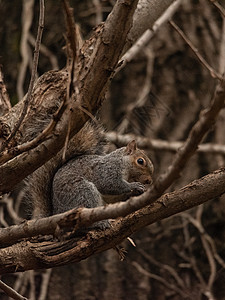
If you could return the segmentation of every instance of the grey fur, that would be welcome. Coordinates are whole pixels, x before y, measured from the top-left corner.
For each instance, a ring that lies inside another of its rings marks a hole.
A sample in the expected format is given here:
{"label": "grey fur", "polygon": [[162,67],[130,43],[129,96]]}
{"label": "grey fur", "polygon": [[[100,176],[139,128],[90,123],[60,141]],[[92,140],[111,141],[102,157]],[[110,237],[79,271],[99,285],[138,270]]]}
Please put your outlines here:
{"label": "grey fur", "polygon": [[[127,154],[125,147],[114,151],[111,153],[103,156],[99,155],[84,155],[70,160],[57,171],[53,179],[52,192],[52,198],[53,214],[63,212],[69,209],[81,207],[93,208],[103,204],[104,196],[109,199],[111,195],[121,196],[125,200],[130,196],[140,194],[145,191],[145,186],[139,182],[127,182],[134,167],[132,163],[132,154]],[[101,223],[97,223],[95,227],[106,228],[108,225],[108,221],[102,221]],[[149,163],[149,173],[152,173],[152,167]]]}
{"label": "grey fur", "polygon": [[[140,194],[145,191],[145,184],[150,182],[153,171],[153,166],[151,162],[144,152],[136,148],[135,141],[130,142],[127,146],[116,150],[106,155],[103,151],[105,142],[102,133],[102,129],[91,122],[87,122],[83,128],[71,139],[68,145],[66,153],[66,160],[62,162],[62,151],[28,177],[27,183],[30,199],[33,205],[33,217],[41,217],[64,212],[70,209],[82,207],[93,208],[104,204],[105,202],[110,203],[118,201],[126,201],[130,196]],[[92,227],[104,229],[109,226],[109,221],[102,221],[95,223]],[[140,157],[144,159],[145,165],[141,167],[137,162]]]}

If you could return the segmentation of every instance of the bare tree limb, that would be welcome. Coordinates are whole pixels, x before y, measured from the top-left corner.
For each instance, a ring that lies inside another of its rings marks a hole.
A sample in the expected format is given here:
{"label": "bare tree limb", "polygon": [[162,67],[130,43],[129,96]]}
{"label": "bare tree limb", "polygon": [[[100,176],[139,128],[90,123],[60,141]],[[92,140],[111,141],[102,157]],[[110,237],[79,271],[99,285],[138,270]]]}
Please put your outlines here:
{"label": "bare tree limb", "polygon": [[223,6],[216,0],[210,0],[210,1],[219,11],[221,15],[225,18],[225,10]]}
{"label": "bare tree limb", "polygon": [[12,149],[3,151],[0,156],[0,164],[3,164],[7,162],[11,159],[16,157],[17,156],[38,146],[41,142],[45,141],[54,130],[57,124],[61,118],[68,105],[68,101],[64,102],[63,101],[56,113],[54,114],[52,119],[46,128],[36,137],[30,141],[24,143],[15,147]]}
{"label": "bare tree limb", "polygon": [[63,0],[63,4],[64,10],[66,16],[67,30],[67,37],[70,44],[70,49],[72,50],[73,54],[74,61],[76,61],[76,60],[78,53],[79,48],[78,47],[76,32],[76,25],[74,21],[72,12],[73,12],[72,8],[68,6],[70,5],[69,4],[67,0]]}
{"label": "bare tree limb", "polygon": [[[56,127],[54,134],[50,136],[48,140],[29,152],[29,155],[25,153],[11,160],[0,167],[0,175],[1,179],[0,186],[0,192],[5,192],[10,190],[17,182],[25,177],[48,160],[62,148],[64,144],[64,137],[67,131],[67,116],[72,110],[71,121],[71,132],[70,137],[80,130],[89,117],[81,109],[80,111],[79,106],[83,107],[93,114],[94,114],[101,104],[103,98],[111,76],[121,54],[127,35],[132,23],[132,17],[138,1],[129,1],[118,1],[113,10],[106,20],[105,25],[101,25],[97,30],[94,37],[87,41],[82,50],[83,55],[79,57],[80,76],[80,80],[78,85],[80,89],[80,93],[78,98],[73,100],[72,107],[65,110],[64,116]],[[39,86],[37,85],[33,92],[34,97],[36,96],[36,101],[48,101],[46,94],[54,101],[61,101],[64,96],[65,98],[66,90],[67,72],[65,70],[57,72],[50,72],[42,76],[39,80]],[[50,76],[58,77],[58,81],[54,83],[60,87],[57,91],[54,85],[54,93],[53,86],[49,84]],[[90,55],[84,55],[86,50],[86,54],[90,53],[90,46],[93,45],[93,53]],[[47,89],[43,90],[42,84],[46,84]],[[35,94],[39,88],[39,95]],[[26,118],[30,120],[30,115]],[[15,179],[10,180],[11,176]],[[43,100],[43,93],[45,97]],[[29,111],[30,114],[34,112]]]}
{"label": "bare tree limb", "polygon": [[221,37],[220,53],[219,60],[219,71],[220,73],[224,73],[225,71],[225,18],[223,18],[223,21]]}
{"label": "bare tree limb", "polygon": [[[154,203],[118,221],[114,222],[113,227],[104,231],[96,232],[90,232],[85,236],[79,240],[77,238],[59,242],[58,241],[41,243],[33,241],[29,242],[24,241],[5,248],[0,249],[0,273],[19,271],[23,271],[28,269],[47,268],[67,263],[72,261],[77,262],[97,252],[101,252],[118,244],[124,239],[142,228],[155,222],[218,197],[225,192],[225,168],[215,172],[193,182],[180,190],[166,194],[159,199]],[[1,245],[8,244],[18,241],[23,237],[29,237],[41,234],[56,234],[59,229],[73,227],[79,224],[89,224],[95,221],[118,216],[115,212],[115,207],[121,207],[127,203],[115,203],[104,208],[100,207],[92,209],[76,209],[57,215],[46,218],[28,221],[20,225],[13,226],[0,230],[0,241]],[[142,196],[134,197],[132,201],[139,200]],[[54,255],[50,254],[53,250]],[[13,261],[10,257],[14,257]]]}
{"label": "bare tree limb", "polygon": [[24,297],[17,292],[13,289],[0,280],[0,289],[1,289],[10,297],[16,300],[29,300],[25,297]]}
{"label": "bare tree limb", "polygon": [[[40,44],[40,53],[41,53],[47,57],[48,57],[52,67],[52,70],[58,70],[59,68],[58,60],[55,54],[47,48],[44,44]],[[28,38],[30,43],[34,48],[35,46],[35,39],[33,35],[29,32]]]}
{"label": "bare tree limb", "polygon": [[176,25],[174,21],[169,21],[169,22],[171,25],[179,34],[183,39],[189,46],[190,48],[196,56],[201,63],[210,73],[213,78],[218,78],[216,79],[222,80],[222,75],[218,73],[215,69],[211,67],[205,59],[200,55],[198,50],[193,44],[189,38],[188,40],[188,38],[180,28]]}
{"label": "bare tree limb", "polygon": [[38,300],[45,300],[47,296],[48,286],[50,279],[52,271],[53,270],[50,269],[46,270],[44,274],[42,274],[43,279],[42,281],[40,294]]}
{"label": "bare tree limb", "polygon": [[225,105],[225,76],[223,79],[217,86],[211,103],[209,107],[200,113],[199,119],[196,123],[192,128],[187,139],[182,148],[179,149],[176,155],[172,164],[169,168],[166,173],[160,176],[156,181],[153,189],[156,193],[160,191],[163,191],[170,186],[173,181],[180,176],[180,171],[182,170],[189,159],[195,152],[197,149],[199,144],[205,135],[210,129],[213,126],[220,111]]}
{"label": "bare tree limb", "polygon": [[143,47],[147,45],[152,38],[160,28],[161,26],[170,20],[170,19],[179,7],[183,0],[175,0],[166,10],[155,22],[152,27],[147,29],[142,35],[135,43],[122,57],[118,63],[118,68],[117,66],[116,72],[118,72],[126,66],[126,64],[130,62],[139,52]]}
{"label": "bare tree limb", "polygon": [[[105,133],[106,138],[111,142],[116,144],[117,146],[121,147],[127,145],[127,143],[131,141],[132,140],[136,140],[137,144],[138,144],[139,148],[145,149],[160,150],[175,152],[184,145],[184,142],[178,141],[170,141],[158,139],[152,139],[147,137],[143,137],[132,134],[119,134],[114,131],[109,132]],[[197,152],[206,153],[212,153],[225,155],[225,145],[213,143],[203,143],[198,146],[197,151]]]}
{"label": "bare tree limb", "polygon": [[216,88],[214,96],[210,105],[207,109],[203,110],[200,114],[199,119],[196,123],[192,128],[187,139],[182,148],[180,148],[176,154],[172,163],[169,167],[167,171],[156,179],[156,180],[147,192],[143,195],[139,199],[138,203],[132,203],[132,206],[135,205],[136,209],[140,209],[151,202],[153,202],[162,195],[162,194],[172,183],[176,179],[180,176],[180,173],[189,159],[196,151],[200,142],[208,131],[214,124],[219,113],[222,108],[224,108],[225,102],[225,77]]}
{"label": "bare tree limb", "polygon": [[179,287],[183,289],[185,288],[185,284],[184,280],[180,277],[176,270],[172,267],[170,265],[164,264],[158,261],[153,257],[147,253],[142,249],[138,249],[138,252],[141,253],[142,256],[149,261],[149,262],[165,272],[167,272],[176,282]]}
{"label": "bare tree limb", "polygon": [[[38,61],[39,57],[40,45],[43,31],[44,27],[44,0],[40,0],[40,11],[39,20],[38,31],[35,46],[33,61],[32,68],[31,80],[30,81],[27,94],[24,102],[24,106],[21,114],[18,121],[10,134],[6,141],[3,145],[5,144],[5,146],[10,142],[15,135],[24,119],[26,114],[27,114],[28,106],[31,100],[33,90],[35,81],[36,80]],[[2,150],[1,148],[0,151]]]}
{"label": "bare tree limb", "polygon": [[[224,107],[225,91],[225,81],[223,81],[217,86],[213,100],[209,108],[205,110],[201,113],[199,121],[195,124],[191,131],[187,140],[182,148],[180,149],[175,157],[174,161],[167,172],[159,177],[150,189],[144,194],[136,198],[132,198],[124,203],[119,203],[116,211],[114,206],[111,210],[109,205],[104,211],[105,214],[103,218],[112,218],[119,215],[123,216],[143,207],[156,200],[174,180],[179,177],[179,173],[185,165],[189,158],[193,155],[199,144],[205,134],[211,127],[214,124],[216,116],[219,114],[220,109]],[[83,221],[88,219],[92,223],[99,220],[89,218],[91,217],[89,215],[85,217],[85,208],[81,214],[79,218]],[[100,209],[102,208],[96,208],[95,211],[96,212]],[[100,215],[100,219],[103,217]],[[93,218],[93,212],[92,215]]]}
{"label": "bare tree limb", "polygon": [[23,87],[26,74],[27,68],[28,67],[31,54],[30,53],[30,48],[28,42],[28,37],[33,18],[34,0],[30,0],[26,1],[25,0],[21,2],[23,2],[22,11],[22,31],[20,43],[20,52],[22,60],[20,64],[19,73],[18,71],[17,90],[17,94],[19,99],[22,99],[24,96],[24,91]]}
{"label": "bare tree limb", "polygon": [[2,68],[0,66],[0,116],[4,115],[5,114],[11,109],[11,105],[10,101],[5,84],[3,78]]}
{"label": "bare tree limb", "polygon": [[134,15],[133,21],[133,25],[127,37],[127,41],[123,52],[130,48],[131,45],[135,43],[140,36],[148,29],[152,27],[155,22],[163,13],[175,0],[164,0],[160,1],[156,0],[139,0],[137,8]]}
{"label": "bare tree limb", "polygon": [[184,299],[188,297],[188,294],[183,289],[179,288],[174,284],[169,282],[164,278],[163,277],[156,274],[150,272],[144,269],[141,265],[134,261],[133,260],[132,264],[137,270],[139,272],[142,274],[143,274],[148,277],[158,281],[159,282],[168,289],[174,292]]}
{"label": "bare tree limb", "polygon": [[214,299],[214,298],[212,290],[213,284],[215,280],[216,276],[216,262],[212,251],[211,246],[206,238],[206,234],[204,228],[201,223],[201,218],[203,210],[203,206],[199,206],[197,211],[197,215],[196,219],[191,216],[192,215],[186,214],[184,212],[183,216],[185,216],[199,231],[203,247],[207,256],[210,268],[210,273],[207,284],[204,285],[205,293],[206,296],[207,294],[208,299]]}

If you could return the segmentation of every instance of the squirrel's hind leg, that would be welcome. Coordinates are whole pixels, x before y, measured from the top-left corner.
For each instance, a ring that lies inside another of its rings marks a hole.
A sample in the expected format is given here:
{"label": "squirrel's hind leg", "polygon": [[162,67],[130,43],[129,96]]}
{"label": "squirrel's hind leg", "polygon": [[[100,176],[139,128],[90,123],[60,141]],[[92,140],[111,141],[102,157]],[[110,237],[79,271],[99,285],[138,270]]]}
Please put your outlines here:
{"label": "squirrel's hind leg", "polygon": [[[75,179],[71,177],[67,179],[66,185],[63,179],[55,176],[53,183],[52,190],[52,200],[53,214],[61,213],[73,208],[85,207],[88,208],[94,208],[104,204],[103,203],[101,195],[94,184],[83,178]],[[111,226],[108,220],[105,220],[94,223],[90,228],[97,228],[103,230]]]}

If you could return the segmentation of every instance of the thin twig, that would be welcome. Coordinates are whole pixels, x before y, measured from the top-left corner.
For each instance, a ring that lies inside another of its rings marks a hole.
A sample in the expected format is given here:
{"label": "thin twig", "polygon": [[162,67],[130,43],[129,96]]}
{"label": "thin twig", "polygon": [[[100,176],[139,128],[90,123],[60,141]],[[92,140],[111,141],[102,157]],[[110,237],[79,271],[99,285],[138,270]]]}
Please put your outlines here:
{"label": "thin twig", "polygon": [[95,6],[96,21],[95,20],[96,25],[97,25],[102,22],[103,22],[103,15],[101,2],[98,0],[92,0],[93,2],[94,8]]}
{"label": "thin twig", "polygon": [[43,275],[42,273],[42,281],[40,294],[38,300],[46,300],[47,294],[49,283],[51,277],[52,269],[47,269]]}
{"label": "thin twig", "polygon": [[34,148],[42,142],[48,139],[50,135],[53,131],[58,123],[67,107],[65,99],[61,104],[57,111],[53,116],[52,119],[46,128],[36,137],[32,140],[17,146],[9,150],[5,150],[2,154],[1,152],[0,160],[0,164],[2,164],[17,156],[22,153],[30,150]]}
{"label": "thin twig", "polygon": [[[183,229],[184,236],[185,240],[185,246],[188,250],[188,255],[183,252],[179,251],[178,252],[179,256],[181,256],[185,261],[189,262],[190,266],[191,266],[196,277],[199,281],[200,285],[202,286],[203,290],[205,290],[206,284],[206,282],[197,264],[196,259],[193,253],[192,244],[193,244],[193,240],[190,236],[190,234],[188,226],[189,224],[185,222]],[[182,212],[182,219],[184,219],[184,216]]]}
{"label": "thin twig", "polygon": [[150,255],[146,253],[143,249],[139,249],[138,252],[146,259],[152,264],[156,266],[156,267],[161,269],[169,273],[174,279],[177,283],[177,285],[181,287],[183,289],[185,288],[185,284],[183,280],[179,275],[174,268],[166,264],[160,262],[155,259]]}
{"label": "thin twig", "polygon": [[197,214],[196,219],[191,216],[191,215],[187,213],[185,213],[181,214],[185,217],[198,229],[202,243],[204,249],[209,263],[210,269],[210,273],[207,284],[204,285],[204,290],[205,288],[204,294],[210,299],[214,299],[214,297],[212,294],[212,289],[216,276],[216,265],[212,249],[206,237],[206,233],[204,228],[201,222],[202,213],[203,211],[203,207],[199,206],[197,210]]}
{"label": "thin twig", "polygon": [[34,270],[30,270],[28,271],[29,281],[29,300],[35,300],[35,275]]}
{"label": "thin twig", "polygon": [[152,51],[149,47],[144,49],[144,54],[146,55],[147,61],[145,81],[137,98],[137,101],[135,101],[127,106],[126,112],[123,118],[123,120],[117,129],[118,133],[123,133],[131,122],[133,121],[133,113],[135,109],[136,108],[143,107],[148,99],[147,95],[150,93],[152,84],[152,75],[154,59]]}
{"label": "thin twig", "polygon": [[2,69],[0,65],[0,116],[5,114],[10,110],[11,106],[10,99],[7,92],[6,86],[4,82]]}
{"label": "thin twig", "polygon": [[221,74],[217,72],[214,68],[212,68],[204,58],[200,55],[198,50],[193,44],[191,41],[184,33],[175,23],[176,22],[172,21],[173,20],[169,21],[170,24],[178,33],[188,45],[193,52],[201,63],[210,73],[213,78],[218,78],[216,79],[222,80],[222,78]]}
{"label": "thin twig", "polygon": [[221,15],[225,18],[225,10],[223,6],[219,3],[218,2],[217,0],[210,0],[210,1],[219,11]]}
{"label": "thin twig", "polygon": [[29,300],[25,297],[24,297],[17,292],[13,289],[0,280],[0,289],[1,289],[10,297],[16,300]]}
{"label": "thin twig", "polygon": [[[157,193],[161,190],[163,192],[171,185],[174,180],[180,176],[180,172],[184,167],[189,159],[195,152],[206,133],[210,130],[215,123],[217,117],[222,108],[224,108],[225,104],[224,99],[225,101],[225,76],[223,79],[217,86],[215,90],[214,96],[208,108],[204,110],[200,113],[199,119],[192,128],[187,139],[184,144],[182,148],[180,148],[175,157],[173,163],[169,167],[166,173],[162,175],[157,179],[153,188]],[[152,191],[149,190],[149,193],[154,192]]]}
{"label": "thin twig", "polygon": [[14,199],[8,195],[7,194],[3,196],[3,198],[2,202],[5,202],[7,209],[7,211],[9,215],[12,219],[13,220],[13,224],[18,224],[22,222],[24,220],[20,217],[19,216],[14,209],[13,205],[14,203]]}
{"label": "thin twig", "polygon": [[16,89],[17,87],[17,94],[19,99],[22,99],[24,96],[24,88],[23,88],[26,75],[26,72],[29,65],[32,60],[32,55],[31,50],[29,46],[28,39],[28,35],[32,24],[33,18],[34,5],[35,1],[33,0],[23,0],[22,19],[22,30],[20,44],[20,49],[21,61],[18,74],[17,84]]}
{"label": "thin twig", "polygon": [[[76,62],[78,47],[76,32],[76,26],[72,13],[72,8],[70,7],[69,6],[68,0],[63,0],[63,5],[66,17],[67,29],[67,36],[68,40],[70,43],[70,50],[72,50],[73,54],[73,58]],[[71,56],[72,55],[67,56],[69,59]]]}
{"label": "thin twig", "polygon": [[194,224],[195,226],[199,231],[203,246],[205,250],[209,263],[211,272],[208,280],[208,289],[212,294],[212,290],[213,284],[216,278],[216,267],[214,251],[215,249],[212,248],[209,237],[204,228],[202,222],[202,220],[203,206],[199,206],[197,209],[196,218],[196,223]]}
{"label": "thin twig", "polygon": [[124,54],[118,63],[118,65],[116,69],[116,73],[118,72],[125,67],[127,63],[128,63],[139,53],[141,49],[143,49],[145,45],[147,45],[152,38],[160,28],[160,27],[171,19],[173,15],[176,11],[182,2],[184,0],[177,0],[172,3],[162,15],[158,19],[154,24],[151,29],[147,29],[131,48]]}
{"label": "thin twig", "polygon": [[35,46],[33,61],[32,68],[31,80],[30,81],[26,98],[24,102],[24,105],[23,110],[18,121],[4,144],[6,146],[12,139],[15,135],[24,119],[27,113],[28,107],[30,103],[33,89],[36,78],[39,55],[41,40],[44,27],[44,8],[45,10],[44,0],[40,0],[40,11],[39,20],[38,31]]}
{"label": "thin twig", "polygon": [[[70,104],[72,100],[71,101],[72,94],[74,90],[73,82],[74,66],[75,68],[74,62],[75,64],[74,55],[71,59],[71,64],[72,65],[68,66],[69,71],[68,72],[68,79],[66,93],[66,104],[68,105],[72,105]],[[71,127],[71,111],[70,109],[68,116],[68,123],[66,135],[62,156],[62,160],[65,161],[67,147],[68,147],[70,133]]]}
{"label": "thin twig", "polygon": [[141,265],[136,262],[132,262],[132,265],[142,274],[148,277],[156,280],[162,284],[167,288],[173,291],[177,294],[181,296],[183,300],[184,299],[189,297],[188,296],[183,290],[179,288],[175,285],[171,283],[170,284],[167,280],[160,276],[152,273],[144,269]]}
{"label": "thin twig", "polygon": [[219,70],[222,74],[223,73],[225,72],[225,19],[224,17],[223,22],[221,36],[220,50],[219,63]]}
{"label": "thin twig", "polygon": [[[44,44],[40,44],[40,53],[41,53],[47,57],[48,57],[51,64],[51,69],[54,70],[59,70],[59,66],[57,57],[56,56],[53,52],[48,49]],[[33,35],[29,32],[28,36],[28,40],[33,47],[35,47],[35,39]]]}
{"label": "thin twig", "polygon": [[[67,0],[63,0],[63,6],[64,8],[67,27],[67,61],[68,79],[66,93],[66,104],[71,107],[72,95],[75,94],[75,99],[76,97],[76,91],[74,79],[75,69],[75,63],[76,65],[79,49],[79,43],[76,30],[76,25],[73,16],[71,7],[69,7],[69,4]],[[66,136],[62,156],[63,161],[65,160],[66,152],[69,141],[71,126],[71,115],[72,111],[70,109],[68,117],[68,123]]]}

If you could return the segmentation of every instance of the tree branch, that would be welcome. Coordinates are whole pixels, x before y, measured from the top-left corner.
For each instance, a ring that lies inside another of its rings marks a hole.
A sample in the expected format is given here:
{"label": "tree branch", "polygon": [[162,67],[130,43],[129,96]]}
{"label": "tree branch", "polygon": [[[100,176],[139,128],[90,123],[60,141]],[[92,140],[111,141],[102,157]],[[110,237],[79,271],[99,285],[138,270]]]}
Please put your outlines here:
{"label": "tree branch", "polygon": [[[37,241],[23,241],[16,244],[0,250],[0,273],[6,273],[31,269],[46,268],[62,265],[71,262],[77,262],[90,256],[94,253],[102,252],[120,243],[127,237],[144,227],[158,221],[213,199],[225,193],[225,167],[191,183],[180,190],[170,193],[164,195],[154,203],[120,220],[114,222],[113,227],[104,231],[90,231],[79,240],[78,237],[60,241],[55,240],[54,242],[45,240],[44,242]],[[99,207],[92,209],[74,209],[66,213],[36,220],[27,221],[23,224],[3,229],[0,230],[0,242],[2,246],[11,240],[17,241],[23,237],[28,237],[40,234],[55,234],[59,229],[73,227],[79,223],[82,224],[87,224],[91,222],[117,216],[115,208],[125,207],[126,202],[109,205],[105,208]],[[132,198],[130,204],[139,199],[145,195]]]}
{"label": "tree branch", "polygon": [[218,78],[216,79],[222,80],[222,75],[218,73],[215,69],[211,67],[208,63],[202,56],[199,52],[197,48],[195,47],[191,41],[184,33],[176,24],[173,20],[169,21],[170,25],[175,29],[182,38],[185,41],[196,56],[200,62],[210,73],[210,75],[214,78]]}
{"label": "tree branch", "polygon": [[135,43],[122,57],[118,63],[117,67],[116,72],[118,72],[126,66],[140,51],[145,46],[146,46],[160,28],[163,25],[171,19],[173,15],[179,7],[181,3],[184,0],[175,0],[165,11],[155,22],[152,27],[148,28]]}
{"label": "tree branch", "polygon": [[29,300],[25,297],[24,297],[17,292],[13,289],[0,280],[0,289],[1,289],[10,297],[17,300]]}
{"label": "tree branch", "polygon": [[[80,80],[77,84],[79,88],[79,94],[77,98],[72,101],[71,108],[66,109],[61,120],[57,125],[53,135],[49,136],[48,140],[43,143],[28,153],[24,153],[1,166],[0,169],[0,194],[11,190],[13,186],[47,161],[63,147],[64,143],[64,137],[67,131],[67,116],[72,110],[71,117],[71,132],[70,137],[80,130],[89,117],[78,107],[81,106],[88,110],[93,115],[100,106],[112,73],[116,66],[124,46],[127,34],[131,27],[133,14],[137,4],[138,0],[132,1],[123,1],[118,1],[114,7],[112,12],[108,17],[104,26],[102,25],[97,30],[94,36],[83,46],[82,53],[79,57],[78,65],[80,69],[78,71]],[[46,113],[46,103],[55,103],[62,100],[66,95],[66,90],[67,72],[65,70],[57,72],[48,72],[41,77],[33,92],[33,101],[35,105],[41,101],[45,102],[40,104]],[[49,84],[52,76],[58,78],[57,85],[58,89]],[[31,120],[31,114],[37,121],[37,115],[31,110],[27,120]],[[90,56],[89,54],[91,45],[94,49]],[[28,121],[24,126],[27,126],[29,131],[29,125]]]}
{"label": "tree branch", "polygon": [[[40,11],[39,20],[38,31],[35,46],[33,61],[32,68],[32,72],[30,81],[27,94],[24,101],[24,106],[21,114],[11,133],[10,134],[5,143],[2,144],[6,146],[12,139],[15,135],[24,119],[27,113],[29,103],[30,103],[34,86],[35,81],[37,74],[37,69],[39,57],[40,45],[43,31],[44,27],[44,11],[45,7],[44,4],[44,0],[40,0]],[[1,152],[2,150],[2,146],[0,150]]]}
{"label": "tree branch", "polygon": [[210,1],[219,11],[221,15],[221,16],[225,18],[225,10],[223,6],[216,0],[210,0]]}
{"label": "tree branch", "polygon": [[[184,146],[184,142],[180,141],[170,141],[158,139],[154,139],[146,137],[139,136],[132,134],[120,134],[115,131],[110,131],[112,132],[106,132],[105,135],[107,139],[111,142],[116,144],[118,147],[122,147],[128,145],[126,144],[132,140],[136,140],[137,144],[138,144],[139,148],[144,149],[160,150],[167,151],[175,152],[179,150],[179,148],[183,147]],[[209,153],[220,154],[225,155],[225,145],[221,144],[211,143],[203,143],[198,146],[197,151],[198,152],[205,153]]]}
{"label": "tree branch", "polygon": [[152,27],[155,22],[166,10],[175,0],[165,0],[161,1],[155,0],[139,0],[137,8],[134,15],[132,28],[127,37],[127,41],[123,52],[130,48],[132,44],[134,44],[137,40],[147,29],[152,28]]}
{"label": "tree branch", "polygon": [[4,83],[2,70],[0,66],[0,116],[5,114],[10,110],[11,106],[10,100],[8,95],[6,87]]}

